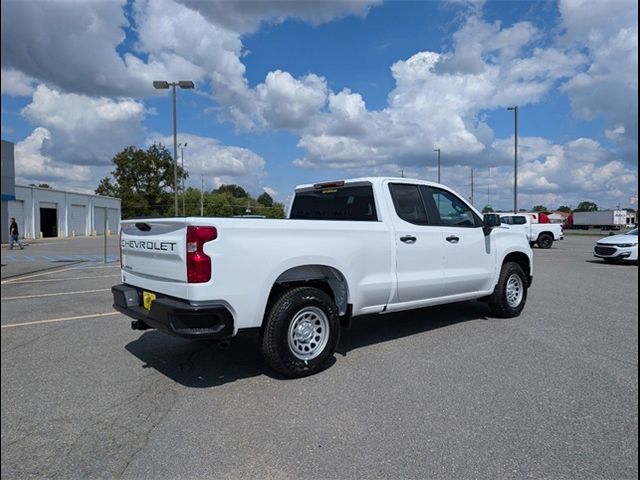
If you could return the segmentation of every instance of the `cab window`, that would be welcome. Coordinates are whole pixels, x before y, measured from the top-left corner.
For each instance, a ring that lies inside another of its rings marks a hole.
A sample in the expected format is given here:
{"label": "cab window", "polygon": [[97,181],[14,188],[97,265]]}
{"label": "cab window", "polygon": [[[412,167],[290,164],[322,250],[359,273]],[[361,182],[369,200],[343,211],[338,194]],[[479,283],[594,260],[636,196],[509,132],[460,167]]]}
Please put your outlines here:
{"label": "cab window", "polygon": [[402,184],[390,184],[389,187],[395,210],[399,218],[410,223],[418,225],[428,225],[428,221],[427,214],[423,199],[418,185]]}
{"label": "cab window", "polygon": [[482,225],[482,221],[478,215],[462,200],[450,192],[437,188],[427,187],[431,192],[430,198],[434,209],[438,217],[439,225],[462,227],[476,227]]}

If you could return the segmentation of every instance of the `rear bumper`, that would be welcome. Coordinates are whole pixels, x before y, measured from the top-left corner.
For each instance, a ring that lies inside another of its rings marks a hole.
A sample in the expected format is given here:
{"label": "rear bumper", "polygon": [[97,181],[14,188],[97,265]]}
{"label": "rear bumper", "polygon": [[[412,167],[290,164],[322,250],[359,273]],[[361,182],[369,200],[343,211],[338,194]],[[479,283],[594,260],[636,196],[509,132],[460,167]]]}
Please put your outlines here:
{"label": "rear bumper", "polygon": [[[226,306],[217,304],[201,305],[193,305],[187,302],[167,297],[158,297],[151,305],[150,311],[144,308],[141,301],[142,289],[124,284],[112,287],[114,309],[142,323],[148,327],[156,329],[175,336],[191,339],[222,339],[232,337],[234,332],[233,316]],[[132,328],[143,329],[139,325],[134,322]]]}

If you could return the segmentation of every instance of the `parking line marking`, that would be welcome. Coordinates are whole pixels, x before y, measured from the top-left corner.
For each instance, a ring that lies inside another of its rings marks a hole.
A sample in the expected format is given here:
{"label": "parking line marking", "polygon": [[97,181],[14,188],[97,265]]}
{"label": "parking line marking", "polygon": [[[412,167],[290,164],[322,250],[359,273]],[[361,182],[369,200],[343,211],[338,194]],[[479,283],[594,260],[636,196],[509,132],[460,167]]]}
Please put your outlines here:
{"label": "parking line marking", "polygon": [[78,270],[93,269],[114,268],[120,268],[119,262],[118,264],[114,265],[98,266],[94,266],[90,264],[87,264],[82,266],[71,268],[71,270]]}
{"label": "parking line marking", "polygon": [[99,289],[80,291],[68,292],[41,294],[30,295],[9,297],[4,297],[0,300],[4,301],[9,300],[25,299],[34,298],[51,297],[56,296],[71,295],[87,293],[94,293],[98,292],[111,291],[110,287],[105,289]]}
{"label": "parking line marking", "polygon": [[119,314],[119,312],[106,312],[102,313],[61,318],[36,321],[19,323],[3,325],[0,328],[4,329],[17,327],[37,325],[53,323],[74,320],[89,319],[94,318],[98,318],[115,315]]}
{"label": "parking line marking", "polygon": [[30,278],[62,272],[70,270],[77,269],[76,267],[69,267],[67,268],[51,270],[30,275],[22,276],[10,279],[5,280],[0,282],[0,284],[12,283],[13,281],[22,280]]}
{"label": "parking line marking", "polygon": [[26,280],[14,281],[10,284],[25,284],[32,283],[51,282],[58,281],[56,282],[67,281],[71,281],[87,279],[93,279],[114,277],[118,277],[121,275],[115,274],[111,275],[89,276],[69,278],[55,279]]}

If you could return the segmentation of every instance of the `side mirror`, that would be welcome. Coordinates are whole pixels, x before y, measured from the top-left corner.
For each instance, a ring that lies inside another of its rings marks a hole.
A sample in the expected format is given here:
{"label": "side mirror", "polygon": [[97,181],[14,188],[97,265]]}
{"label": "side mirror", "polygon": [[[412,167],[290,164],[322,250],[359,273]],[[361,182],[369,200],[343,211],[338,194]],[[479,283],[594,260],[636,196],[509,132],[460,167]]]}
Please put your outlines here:
{"label": "side mirror", "polygon": [[500,215],[493,213],[484,214],[483,221],[483,231],[485,236],[488,236],[493,228],[500,226],[501,222]]}
{"label": "side mirror", "polygon": [[488,214],[484,214],[483,221],[483,226],[487,228],[492,228],[500,226],[501,222],[500,216],[498,214],[492,213],[486,213]]}

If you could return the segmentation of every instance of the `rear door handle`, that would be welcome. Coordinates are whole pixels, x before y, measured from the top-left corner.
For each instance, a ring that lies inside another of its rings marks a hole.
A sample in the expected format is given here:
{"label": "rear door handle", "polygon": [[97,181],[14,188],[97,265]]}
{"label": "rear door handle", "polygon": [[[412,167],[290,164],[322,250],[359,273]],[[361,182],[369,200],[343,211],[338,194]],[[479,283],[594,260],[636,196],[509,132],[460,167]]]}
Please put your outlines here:
{"label": "rear door handle", "polygon": [[458,243],[459,239],[459,237],[452,235],[447,237],[446,236],[446,240],[451,243]]}
{"label": "rear door handle", "polygon": [[412,244],[416,242],[417,238],[413,236],[409,235],[407,235],[402,237],[401,236],[400,240],[405,243]]}

